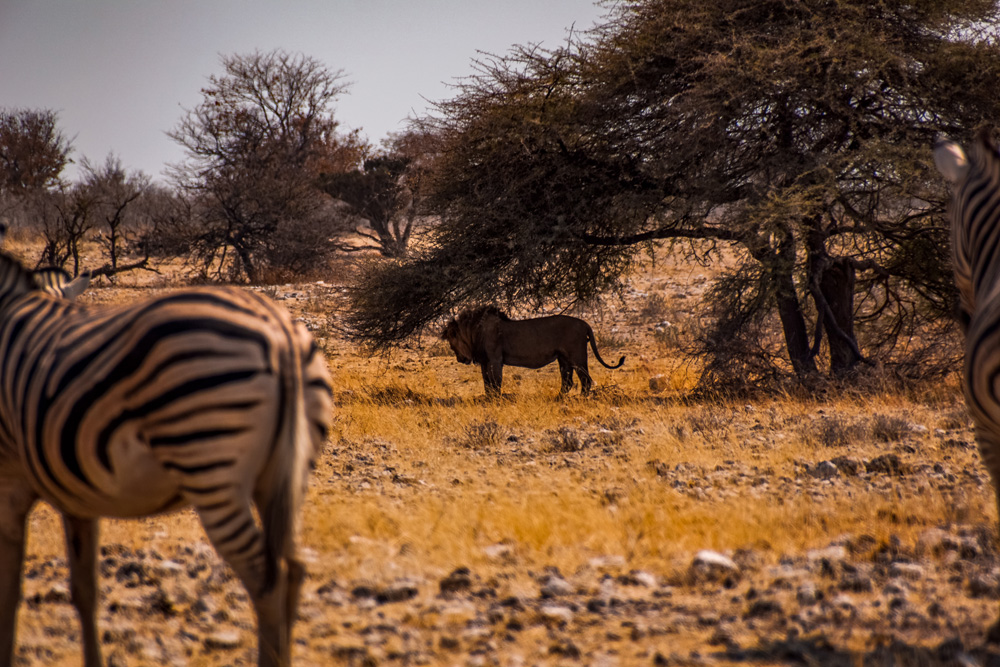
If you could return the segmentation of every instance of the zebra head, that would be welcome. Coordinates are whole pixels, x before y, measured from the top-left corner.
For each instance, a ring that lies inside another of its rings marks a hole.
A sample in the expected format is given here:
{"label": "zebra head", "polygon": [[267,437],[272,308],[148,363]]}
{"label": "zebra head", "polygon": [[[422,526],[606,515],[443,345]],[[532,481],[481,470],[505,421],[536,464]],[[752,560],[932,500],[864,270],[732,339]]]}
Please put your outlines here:
{"label": "zebra head", "polygon": [[1000,157],[992,137],[992,127],[984,126],[977,133],[967,153],[957,142],[942,138],[937,141],[934,148],[935,165],[944,177],[952,184],[958,186],[965,182],[971,174],[994,178],[1000,164]]}
{"label": "zebra head", "polygon": [[88,271],[71,280],[65,271],[55,268],[48,268],[31,271],[22,266],[20,262],[5,252],[0,251],[0,308],[15,299],[34,291],[43,291],[54,296],[71,300],[80,295],[90,284],[91,276]]}
{"label": "zebra head", "polygon": [[1000,208],[997,204],[997,194],[1000,183],[1000,156],[992,137],[992,127],[982,127],[966,152],[959,144],[949,140],[940,140],[935,144],[934,159],[938,170],[952,184],[953,192],[948,211],[951,223],[952,257],[956,284],[959,290],[963,325],[975,314],[978,303],[977,289],[986,293],[996,282],[994,248],[983,241],[1000,222]]}
{"label": "zebra head", "polygon": [[91,281],[91,274],[89,270],[72,279],[66,271],[53,267],[47,267],[33,271],[33,278],[37,287],[57,297],[73,300],[85,291]]}

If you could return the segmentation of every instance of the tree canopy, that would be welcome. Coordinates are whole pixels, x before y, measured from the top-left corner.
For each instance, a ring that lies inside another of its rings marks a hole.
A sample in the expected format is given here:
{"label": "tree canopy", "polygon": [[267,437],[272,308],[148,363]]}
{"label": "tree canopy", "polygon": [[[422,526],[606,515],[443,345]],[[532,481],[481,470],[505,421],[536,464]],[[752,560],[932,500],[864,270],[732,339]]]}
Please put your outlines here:
{"label": "tree canopy", "polygon": [[[651,243],[670,241],[676,251],[701,255],[719,246],[731,249],[737,260],[710,293],[712,321],[698,341],[708,376],[756,378],[779,372],[782,363],[801,376],[815,373],[822,348],[830,372],[843,373],[869,360],[925,359],[949,330],[953,293],[948,261],[943,187],[930,168],[930,146],[940,133],[962,138],[984,122],[1000,117],[1000,100],[993,90],[1000,74],[997,2],[980,0],[855,1],[849,0],[635,0],[613,3],[603,25],[553,51],[524,47],[478,62],[478,70],[425,122],[441,134],[444,143],[428,180],[427,204],[442,221],[422,250],[403,261],[369,265],[354,296],[349,322],[352,335],[381,349],[397,343],[466,302],[500,301],[512,305],[584,299],[616,287]],[[783,363],[759,349],[762,330],[777,318]]]}
{"label": "tree canopy", "polygon": [[0,109],[0,196],[6,194],[17,195],[34,190],[42,190],[55,186],[63,169],[69,161],[69,156],[72,151],[72,143],[58,127],[58,114],[51,110],[15,109]]}
{"label": "tree canopy", "polygon": [[200,104],[187,112],[170,136],[187,150],[188,160],[174,169],[177,183],[196,198],[202,227],[191,248],[208,267],[256,282],[265,268],[300,270],[336,247],[331,243],[326,199],[315,186],[316,172],[354,161],[362,152],[354,135],[341,136],[333,114],[332,103],[348,89],[341,72],[332,71],[308,56],[276,51],[222,57],[225,74],[210,77]]}

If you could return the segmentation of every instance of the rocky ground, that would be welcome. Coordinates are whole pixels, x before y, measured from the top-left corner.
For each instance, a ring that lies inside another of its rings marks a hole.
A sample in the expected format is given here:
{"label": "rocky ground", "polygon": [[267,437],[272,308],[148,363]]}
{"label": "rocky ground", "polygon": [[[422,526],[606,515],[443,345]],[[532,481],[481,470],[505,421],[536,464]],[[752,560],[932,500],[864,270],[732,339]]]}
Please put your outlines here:
{"label": "rocky ground", "polygon": [[[771,664],[874,665],[1000,664],[1000,648],[984,640],[1000,601],[1000,570],[993,526],[977,521],[920,528],[913,539],[855,534],[837,536],[819,548],[777,555],[765,546],[722,553],[704,549],[659,568],[633,569],[622,556],[600,556],[569,572],[520,555],[516,544],[486,545],[480,564],[437,573],[431,568],[397,577],[347,578],[324,567],[318,553],[307,549],[312,569],[296,631],[299,664],[406,665],[674,665]],[[205,542],[174,539],[162,532],[141,549],[110,541],[101,548],[102,640],[110,665],[252,665],[253,627],[245,593]],[[787,475],[728,459],[711,466],[650,460],[643,463],[654,479],[697,501],[736,502],[760,493],[794,502],[804,496],[846,502],[866,490],[922,496],[988,492],[988,481],[977,462],[967,428],[923,435],[940,440],[949,460],[925,462],[907,438],[895,443],[886,454],[866,458],[838,457],[800,463]],[[69,600],[65,559],[36,552],[28,557],[17,665],[76,664],[78,629]],[[377,457],[337,448],[316,472],[317,484],[402,504],[428,484],[395,469],[392,452]],[[547,451],[523,436],[499,441],[486,453],[507,465],[597,467],[615,440],[599,429],[580,428],[543,436],[550,444]],[[38,531],[52,530],[55,518],[43,510],[32,519]]]}
{"label": "rocky ground", "polygon": [[[1000,664],[1000,646],[986,642],[986,631],[1000,609],[1000,560],[992,511],[993,495],[958,396],[913,416],[914,403],[889,398],[882,408],[843,415],[812,403],[792,414],[763,402],[745,405],[677,407],[650,376],[649,410],[637,417],[576,417],[557,427],[540,430],[483,417],[435,444],[454,458],[472,462],[461,469],[415,461],[412,452],[378,435],[333,440],[313,476],[313,499],[349,496],[402,512],[431,493],[446,503],[462,503],[477,484],[507,485],[543,481],[555,470],[569,471],[603,507],[612,508],[655,488],[719,518],[743,508],[811,503],[844,511],[877,497],[901,499],[871,530],[814,529],[826,536],[808,548],[792,549],[756,539],[750,546],[722,552],[700,547],[678,551],[662,561],[631,558],[626,549],[582,559],[572,567],[544,552],[529,553],[515,541],[488,543],[465,562],[422,564],[410,545],[351,534],[340,549],[359,562],[342,569],[339,555],[307,547],[310,572],[296,628],[296,664],[397,665],[929,665]],[[245,592],[204,539],[192,515],[141,522],[136,534],[112,524],[100,548],[101,636],[108,665],[253,665],[254,623]],[[69,597],[67,570],[55,516],[45,507],[32,516],[32,533],[50,537],[33,545],[26,562],[16,665],[80,665],[79,628]],[[309,305],[318,294],[328,298],[337,288],[319,285],[269,291],[303,317],[340,363],[347,354],[322,310]],[[687,311],[655,313],[646,333],[656,337],[691,313],[701,278],[671,287]],[[415,382],[402,392],[393,384],[376,397],[392,407],[426,401]],[[651,302],[647,292],[633,292],[629,313],[609,316],[600,329],[613,332]],[[658,437],[680,443],[682,454],[648,454]],[[350,411],[364,389],[338,393],[339,409]],[[433,409],[468,406],[468,398],[438,400]],[[673,410],[665,432],[647,415]],[[94,301],[117,301],[123,297],[97,291]],[[785,443],[795,443],[791,457],[778,455]],[[923,513],[921,503],[945,507]]]}

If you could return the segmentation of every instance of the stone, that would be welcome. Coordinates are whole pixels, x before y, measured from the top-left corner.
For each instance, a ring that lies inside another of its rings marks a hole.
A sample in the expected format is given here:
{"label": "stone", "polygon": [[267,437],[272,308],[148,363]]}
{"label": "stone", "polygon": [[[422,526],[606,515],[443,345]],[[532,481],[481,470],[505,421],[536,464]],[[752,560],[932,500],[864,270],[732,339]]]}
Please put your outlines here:
{"label": "stone", "polygon": [[206,650],[230,650],[239,648],[242,642],[239,632],[232,630],[218,631],[206,636],[203,640],[203,644]]}
{"label": "stone", "polygon": [[573,620],[574,612],[567,607],[559,605],[543,605],[539,610],[539,614],[544,621],[549,624],[555,624],[560,625],[568,623]]}
{"label": "stone", "polygon": [[573,594],[576,590],[571,584],[561,577],[555,575],[547,577],[540,590],[541,596],[547,598],[552,597],[556,597]]}
{"label": "stone", "polygon": [[737,564],[730,558],[720,553],[710,550],[702,550],[696,554],[689,569],[689,576],[694,581],[722,581],[728,579],[738,579],[740,575],[740,570]]}

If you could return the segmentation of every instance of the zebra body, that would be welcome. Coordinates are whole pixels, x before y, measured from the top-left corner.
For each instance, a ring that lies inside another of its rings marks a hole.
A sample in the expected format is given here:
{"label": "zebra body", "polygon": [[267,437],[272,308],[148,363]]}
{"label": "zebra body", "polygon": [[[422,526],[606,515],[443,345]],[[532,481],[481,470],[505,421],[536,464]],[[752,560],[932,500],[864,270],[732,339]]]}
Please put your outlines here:
{"label": "zebra body", "polygon": [[101,664],[94,621],[96,521],[98,517],[141,517],[193,505],[213,545],[241,578],[253,601],[258,618],[260,664],[281,665],[289,663],[291,629],[304,570],[296,555],[295,538],[309,464],[322,446],[331,418],[331,386],[323,357],[302,324],[293,322],[287,312],[260,295],[232,288],[208,288],[179,291],[130,306],[106,309],[83,306],[60,297],[10,258],[0,254],[0,574],[0,657],[11,654],[14,630],[13,608],[19,593],[25,516],[36,498],[43,498],[63,513],[70,547],[71,589],[81,617],[86,666]]}
{"label": "zebra body", "polygon": [[[949,207],[954,274],[960,297],[959,307],[965,334],[965,353],[963,386],[967,405],[974,424],[976,440],[983,462],[991,477],[1000,511],[1000,385],[996,382],[1000,374],[1000,158],[988,127],[977,134],[967,153],[955,142],[940,141],[935,148],[935,161],[939,170],[954,187]],[[1000,639],[1000,622],[989,631],[993,638]]]}

